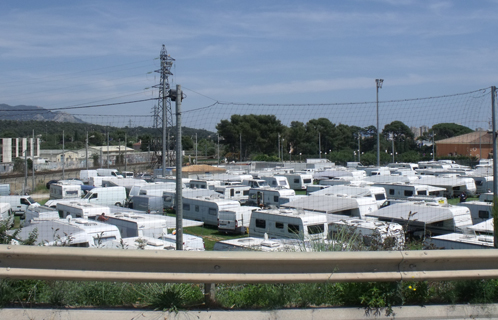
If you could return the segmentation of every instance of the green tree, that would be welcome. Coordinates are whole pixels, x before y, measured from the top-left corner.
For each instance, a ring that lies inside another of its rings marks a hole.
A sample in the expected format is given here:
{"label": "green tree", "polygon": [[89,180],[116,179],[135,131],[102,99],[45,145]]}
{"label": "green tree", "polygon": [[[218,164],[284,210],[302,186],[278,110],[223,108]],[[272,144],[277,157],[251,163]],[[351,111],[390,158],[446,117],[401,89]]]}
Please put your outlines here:
{"label": "green tree", "polygon": [[400,121],[394,121],[385,126],[383,130],[382,135],[385,141],[381,150],[387,147],[388,143],[386,142],[391,139],[394,139],[394,151],[399,154],[415,149],[416,145],[414,139],[414,134],[407,125]]}
{"label": "green tree", "polygon": [[435,141],[440,140],[473,132],[473,130],[467,127],[458,124],[452,123],[441,123],[433,126],[432,129],[435,134]]}

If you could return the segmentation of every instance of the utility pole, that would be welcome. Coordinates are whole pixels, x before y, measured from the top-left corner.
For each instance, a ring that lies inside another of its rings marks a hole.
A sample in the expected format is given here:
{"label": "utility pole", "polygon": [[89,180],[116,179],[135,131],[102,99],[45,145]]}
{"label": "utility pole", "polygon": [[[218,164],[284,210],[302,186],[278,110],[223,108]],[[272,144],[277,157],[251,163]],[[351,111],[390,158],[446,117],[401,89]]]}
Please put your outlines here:
{"label": "utility pole", "polygon": [[494,234],[494,247],[498,249],[498,216],[496,212],[497,211],[496,207],[498,204],[498,169],[497,149],[498,145],[497,140],[496,110],[495,102],[496,94],[496,87],[492,85],[491,90],[491,96],[492,118],[493,142],[493,183],[494,205],[493,212]]}
{"label": "utility pole", "polygon": [[319,131],[319,140],[318,138],[319,146],[319,158],[321,158],[321,152],[322,154],[321,147],[321,134]]}
{"label": "utility pole", "polygon": [[124,159],[125,171],[127,171],[127,135],[125,132],[125,137],[124,154]]}
{"label": "utility pole", "polygon": [[86,167],[87,173],[89,168],[88,161],[88,131],[86,131],[86,135],[85,150],[86,163]]}
{"label": "utility pole", "polygon": [[198,145],[197,134],[196,132],[195,147],[195,164],[198,165]]}
{"label": "utility pole", "polygon": [[23,149],[24,149],[25,165],[25,179],[23,189],[23,194],[26,194],[27,184],[28,169],[27,160],[27,138],[26,140],[26,144]]}
{"label": "utility pole", "polygon": [[107,136],[107,168],[109,168],[110,153],[110,149],[109,144],[110,146],[109,137],[109,132],[107,127],[106,126]]}
{"label": "utility pole", "polygon": [[176,126],[177,132],[176,155],[176,221],[176,250],[183,250],[183,210],[182,187],[182,163],[183,155],[182,157],[181,128],[181,113],[182,91],[180,85],[176,85]]}
{"label": "utility pole", "polygon": [[34,193],[35,189],[35,166],[34,162],[35,146],[35,138],[34,129],[32,134],[33,136],[31,152],[32,160],[32,193]]}
{"label": "utility pole", "polygon": [[64,181],[65,177],[65,146],[64,133],[64,129],[63,131],[62,140],[63,144],[63,148],[62,161],[63,162],[62,165],[62,178]]}
{"label": "utility pole", "polygon": [[380,167],[380,141],[379,114],[379,97],[378,99],[379,89],[383,87],[382,86],[384,80],[382,79],[376,79],[376,93],[377,91],[376,98],[376,103],[377,109],[376,107],[377,113],[377,167]]}
{"label": "utility pole", "polygon": [[239,136],[239,142],[240,146],[239,151],[239,161],[241,161],[242,157],[242,135],[240,131]]}

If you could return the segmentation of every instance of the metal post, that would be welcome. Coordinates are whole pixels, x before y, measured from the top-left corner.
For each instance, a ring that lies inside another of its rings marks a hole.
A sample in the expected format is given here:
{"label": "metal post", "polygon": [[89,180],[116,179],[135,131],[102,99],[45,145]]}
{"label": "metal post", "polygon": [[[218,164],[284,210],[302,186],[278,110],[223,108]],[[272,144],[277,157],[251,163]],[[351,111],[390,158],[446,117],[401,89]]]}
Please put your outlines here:
{"label": "metal post", "polygon": [[62,178],[64,181],[65,177],[65,146],[64,129],[63,131],[62,139],[63,143],[63,147],[62,162],[63,162],[62,165]]}
{"label": "metal post", "polygon": [[479,150],[480,152],[479,155],[480,153],[479,162],[482,158],[482,152],[481,143],[481,139],[482,133],[480,129],[479,131]]}
{"label": "metal post", "polygon": [[392,134],[392,156],[393,154],[392,160],[393,158],[392,162],[395,163],[394,156],[395,153],[393,152],[395,152],[394,147],[394,134]]}
{"label": "metal post", "polygon": [[[166,96],[170,92],[166,93],[166,82],[164,78],[163,81],[162,91],[163,93],[162,99],[163,113],[162,118],[163,116],[162,127],[162,164],[161,162],[162,170],[162,178],[166,177],[166,157],[168,157],[168,165],[169,163],[169,137],[167,133],[167,115]],[[164,67],[163,65],[162,68]]]}
{"label": "metal post", "polygon": [[182,187],[182,154],[181,131],[181,111],[182,93],[181,86],[177,84],[176,89],[176,126],[177,132],[176,155],[176,221],[176,250],[183,250],[183,214]]}
{"label": "metal post", "polygon": [[219,142],[220,138],[218,133],[217,137],[218,141],[217,139],[217,153],[218,163],[218,167],[220,164],[220,153],[219,146]]}
{"label": "metal post", "polygon": [[34,193],[35,189],[35,166],[34,162],[35,146],[35,138],[34,129],[33,132],[33,136],[32,147],[31,151],[32,150],[31,154],[32,158],[32,193]]}
{"label": "metal post", "polygon": [[379,121],[379,101],[378,96],[379,92],[379,88],[382,88],[383,80],[384,79],[376,79],[376,100],[377,120],[377,166],[380,167],[380,140]]}
{"label": "metal post", "polygon": [[491,90],[491,96],[492,118],[493,142],[493,183],[494,205],[493,209],[494,235],[494,247],[498,249],[498,219],[497,210],[498,202],[497,204],[498,198],[498,170],[497,149],[498,145],[497,140],[496,114],[495,98],[496,94],[496,87],[492,85]]}
{"label": "metal post", "polygon": [[358,162],[360,162],[360,154],[361,150],[360,146],[361,148],[360,141],[360,137],[361,135],[358,131]]}
{"label": "metal post", "polygon": [[240,132],[239,135],[239,142],[240,146],[239,151],[239,161],[241,161],[242,157],[241,158],[242,152],[242,136]]}
{"label": "metal post", "polygon": [[88,130],[86,133],[86,141],[85,145],[86,147],[85,152],[86,150],[85,154],[86,158],[86,169],[88,173],[88,167],[89,169],[88,162]]}
{"label": "metal post", "polygon": [[280,135],[278,132],[278,140],[277,144],[278,148],[278,156],[279,160],[281,159],[280,154]]}
{"label": "metal post", "polygon": [[28,170],[27,159],[27,138],[26,140],[26,146],[22,149],[24,149],[25,163],[25,179],[23,189],[23,194],[26,194],[27,182],[27,174]]}
{"label": "metal post", "polygon": [[124,159],[125,171],[127,171],[127,135],[125,132],[125,137],[124,154]]}
{"label": "metal post", "polygon": [[109,132],[107,129],[107,168],[109,168],[109,161],[110,157],[109,146]]}
{"label": "metal post", "polygon": [[195,164],[198,165],[198,139],[197,134],[196,132],[195,148]]}
{"label": "metal post", "polygon": [[321,134],[319,131],[319,142],[318,140],[319,144],[319,158],[321,158],[321,152],[322,154],[321,149]]}

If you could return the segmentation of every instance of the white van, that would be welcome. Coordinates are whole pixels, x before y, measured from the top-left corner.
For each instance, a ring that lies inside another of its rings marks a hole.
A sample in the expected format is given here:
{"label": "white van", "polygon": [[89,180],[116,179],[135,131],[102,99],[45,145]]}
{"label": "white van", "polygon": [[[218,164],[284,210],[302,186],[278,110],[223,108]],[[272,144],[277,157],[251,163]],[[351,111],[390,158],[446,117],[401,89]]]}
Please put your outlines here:
{"label": "white van", "polygon": [[96,170],[99,177],[100,176],[111,176],[123,178],[123,175],[116,169],[112,169],[100,168]]}
{"label": "white van", "polygon": [[126,202],[127,198],[126,191],[125,187],[119,187],[115,187],[99,188],[94,188],[89,191],[81,201],[99,205],[112,206],[114,205],[119,206],[124,206]]}
{"label": "white van", "polygon": [[252,212],[249,233],[253,237],[264,237],[265,233],[271,238],[286,238],[308,240],[326,240],[328,236],[328,228],[327,215],[325,214],[293,209],[266,209],[262,210],[256,210]]}
{"label": "white van", "polygon": [[80,180],[87,184],[89,183],[89,179],[92,177],[94,177],[98,176],[97,171],[98,170],[80,170]]}
{"label": "white van", "polygon": [[26,211],[29,206],[39,206],[40,204],[32,199],[31,196],[22,196],[10,195],[8,196],[0,196],[0,203],[9,203],[11,206],[12,212],[16,215],[20,215],[18,216],[24,217]]}
{"label": "white van", "polygon": [[50,199],[80,199],[82,196],[82,190],[80,185],[76,185],[56,183],[57,184],[51,184],[50,187]]}
{"label": "white van", "polygon": [[223,210],[219,212],[218,229],[220,232],[231,233],[245,234],[249,228],[252,211],[260,208],[256,207],[242,206],[239,208],[235,208],[228,210]]}

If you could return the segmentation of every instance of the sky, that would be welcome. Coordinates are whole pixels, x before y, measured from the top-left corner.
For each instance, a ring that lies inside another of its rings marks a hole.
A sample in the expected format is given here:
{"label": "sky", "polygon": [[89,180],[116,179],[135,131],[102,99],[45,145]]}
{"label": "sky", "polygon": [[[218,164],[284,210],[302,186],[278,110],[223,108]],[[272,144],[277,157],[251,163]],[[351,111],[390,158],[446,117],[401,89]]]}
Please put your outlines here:
{"label": "sky", "polygon": [[[292,104],[371,102],[376,100],[375,78],[385,79],[378,100],[411,99],[468,92],[498,84],[497,46],[498,0],[469,1],[465,0],[365,0],[331,1],[258,0],[246,1],[92,1],[0,1],[0,102],[12,105],[34,105],[49,109],[136,101],[157,97],[159,92],[152,87],[158,84],[159,54],[163,44],[175,62],[170,79],[171,86],[181,85],[186,97],[182,104],[184,112],[205,107],[217,102]],[[75,114],[110,115],[150,115],[155,101],[147,101],[99,108],[65,110]],[[205,128],[214,129],[211,122]]]}

